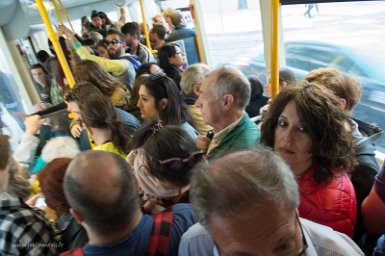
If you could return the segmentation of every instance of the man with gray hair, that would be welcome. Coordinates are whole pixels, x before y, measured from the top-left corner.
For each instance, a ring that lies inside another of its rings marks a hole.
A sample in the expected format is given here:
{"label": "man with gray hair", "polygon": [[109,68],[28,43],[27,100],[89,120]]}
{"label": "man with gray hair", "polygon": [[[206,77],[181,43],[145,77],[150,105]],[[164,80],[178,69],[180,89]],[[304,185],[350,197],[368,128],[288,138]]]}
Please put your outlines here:
{"label": "man with gray hair", "polygon": [[199,96],[200,92],[200,88],[205,77],[209,71],[209,67],[205,64],[201,63],[197,63],[189,66],[188,67],[183,74],[181,79],[180,86],[183,92],[184,96],[184,100],[188,107],[191,115],[192,120],[192,124],[196,130],[198,130],[200,134],[204,135],[208,134],[206,133],[214,128],[204,122],[200,109],[195,105],[196,101]]}
{"label": "man with gray hair", "polygon": [[215,160],[211,164],[207,164],[196,169],[192,178],[190,193],[193,208],[199,223],[190,228],[183,236],[178,255],[232,255],[353,255],[364,255],[350,238],[329,228],[298,217],[299,196],[296,181],[290,169],[278,155],[266,148],[259,148],[254,151],[241,151],[228,154]]}
{"label": "man with gray hair", "polygon": [[212,70],[204,80],[200,88],[200,94],[196,104],[200,108],[204,122],[212,126],[214,134],[213,139],[203,136],[197,137],[196,144],[199,149],[205,151],[209,159],[214,158],[226,152],[230,151],[253,148],[259,143],[260,137],[260,130],[250,119],[245,110],[249,102],[251,90],[249,81],[241,72],[231,67],[225,66]]}

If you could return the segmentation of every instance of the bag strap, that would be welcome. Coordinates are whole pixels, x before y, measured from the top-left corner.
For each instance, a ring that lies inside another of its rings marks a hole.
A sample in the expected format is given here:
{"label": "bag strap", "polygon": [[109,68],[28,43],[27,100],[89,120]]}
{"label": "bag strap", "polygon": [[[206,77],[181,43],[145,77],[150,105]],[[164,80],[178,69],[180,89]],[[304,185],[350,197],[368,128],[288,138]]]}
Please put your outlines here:
{"label": "bag strap", "polygon": [[153,224],[150,238],[147,247],[146,256],[155,256],[167,255],[171,236],[171,229],[173,218],[172,209],[170,207],[162,212],[158,213],[153,216],[154,223]]}

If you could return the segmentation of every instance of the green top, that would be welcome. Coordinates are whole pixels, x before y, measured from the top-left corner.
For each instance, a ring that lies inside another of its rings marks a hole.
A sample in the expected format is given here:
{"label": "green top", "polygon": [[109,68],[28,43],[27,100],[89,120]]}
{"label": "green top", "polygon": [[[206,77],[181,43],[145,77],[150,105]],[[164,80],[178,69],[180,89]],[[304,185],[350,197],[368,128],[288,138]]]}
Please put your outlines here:
{"label": "green top", "polygon": [[237,125],[226,134],[220,142],[218,146],[211,150],[207,157],[210,160],[220,156],[227,152],[230,152],[238,150],[249,149],[255,148],[260,142],[260,131],[256,124],[252,122],[246,112],[243,116]]}

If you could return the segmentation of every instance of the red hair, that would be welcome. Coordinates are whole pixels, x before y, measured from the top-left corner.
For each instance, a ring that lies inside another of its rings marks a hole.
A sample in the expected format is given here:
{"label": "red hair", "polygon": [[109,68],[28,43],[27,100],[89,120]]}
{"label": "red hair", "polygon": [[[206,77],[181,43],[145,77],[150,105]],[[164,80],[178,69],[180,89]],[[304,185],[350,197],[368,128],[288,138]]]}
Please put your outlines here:
{"label": "red hair", "polygon": [[41,190],[44,195],[46,200],[47,206],[51,208],[57,212],[58,216],[60,216],[65,213],[69,212],[70,207],[65,197],[63,187],[63,182],[64,178],[67,168],[72,160],[71,158],[56,158],[47,164],[39,174],[38,173],[38,178],[40,185]]}

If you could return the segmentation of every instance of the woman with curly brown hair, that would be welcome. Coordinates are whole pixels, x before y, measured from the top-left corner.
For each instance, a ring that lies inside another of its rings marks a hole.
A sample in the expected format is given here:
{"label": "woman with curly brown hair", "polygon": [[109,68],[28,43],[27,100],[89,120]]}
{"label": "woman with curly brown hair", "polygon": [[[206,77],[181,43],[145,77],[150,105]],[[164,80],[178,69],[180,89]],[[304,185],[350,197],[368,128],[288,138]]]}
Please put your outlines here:
{"label": "woman with curly brown hair", "polygon": [[84,82],[89,82],[99,88],[105,96],[109,97],[113,106],[121,108],[127,111],[130,98],[130,93],[124,84],[118,79],[114,77],[102,69],[99,64],[93,61],[87,60],[81,60],[76,66],[74,70],[74,76],[77,83]]}
{"label": "woman with curly brown hair", "polygon": [[344,124],[348,117],[342,109],[338,100],[331,91],[305,81],[301,81],[292,87],[284,89],[273,101],[266,119],[262,126],[262,135],[261,140],[264,144],[273,148],[285,161],[290,167],[297,178],[301,199],[299,210],[300,216],[321,224],[331,227],[335,230],[352,236],[356,219],[356,198],[353,186],[347,174],[354,164],[354,154],[351,134],[345,129]]}

